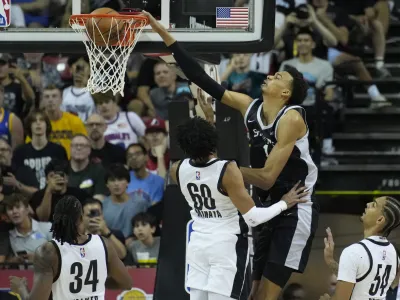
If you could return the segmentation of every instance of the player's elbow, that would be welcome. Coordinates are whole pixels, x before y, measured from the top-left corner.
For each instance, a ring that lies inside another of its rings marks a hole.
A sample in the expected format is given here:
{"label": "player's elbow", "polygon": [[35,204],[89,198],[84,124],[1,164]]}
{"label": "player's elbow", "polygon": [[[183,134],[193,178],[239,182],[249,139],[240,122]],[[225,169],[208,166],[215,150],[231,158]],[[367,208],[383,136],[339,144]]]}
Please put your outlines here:
{"label": "player's elbow", "polygon": [[133,281],[131,276],[127,276],[129,277],[126,277],[124,281],[121,283],[120,284],[120,288],[123,290],[129,290],[133,288]]}
{"label": "player's elbow", "polygon": [[268,190],[275,184],[276,178],[276,177],[272,175],[265,171],[265,172],[262,173],[260,180],[259,188],[263,189],[264,190]]}

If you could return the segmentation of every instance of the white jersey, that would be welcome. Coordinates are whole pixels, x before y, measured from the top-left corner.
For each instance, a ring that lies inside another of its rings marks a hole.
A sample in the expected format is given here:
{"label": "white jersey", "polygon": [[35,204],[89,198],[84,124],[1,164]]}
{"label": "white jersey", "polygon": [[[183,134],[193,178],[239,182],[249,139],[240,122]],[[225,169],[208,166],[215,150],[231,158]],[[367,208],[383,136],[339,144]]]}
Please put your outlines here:
{"label": "white jersey", "polygon": [[350,300],[369,300],[386,299],[386,294],[395,278],[399,263],[397,254],[393,245],[384,237],[373,236],[363,240],[344,249],[341,255],[339,265],[338,280],[353,283],[355,284]]}
{"label": "white jersey", "polygon": [[66,243],[62,245],[57,240],[52,240],[59,252],[60,268],[59,273],[52,285],[52,291],[53,299],[57,300],[70,299],[88,299],[105,300],[105,282],[107,278],[107,254],[106,247],[99,235],[89,235],[87,242],[80,245],[74,245]]}
{"label": "white jersey", "polygon": [[200,233],[211,234],[227,233],[236,234],[248,233],[248,228],[242,217],[231,200],[221,187],[224,173],[229,162],[225,160],[213,159],[201,166],[194,164],[190,159],[184,159],[179,165],[177,171],[177,180],[181,190],[191,208],[191,216],[194,221],[193,226],[193,230]]}
{"label": "white jersey", "polygon": [[96,110],[94,101],[90,93],[84,88],[78,88],[71,86],[64,89],[63,94],[63,99],[61,107],[61,110],[72,113],[78,115],[83,122],[87,120],[89,116],[93,114]]}
{"label": "white jersey", "polygon": [[142,120],[136,113],[132,112],[118,112],[115,119],[107,122],[107,128],[104,134],[105,140],[113,144],[120,145],[126,149],[129,145],[133,143],[137,143],[139,137],[144,136],[146,127]]}

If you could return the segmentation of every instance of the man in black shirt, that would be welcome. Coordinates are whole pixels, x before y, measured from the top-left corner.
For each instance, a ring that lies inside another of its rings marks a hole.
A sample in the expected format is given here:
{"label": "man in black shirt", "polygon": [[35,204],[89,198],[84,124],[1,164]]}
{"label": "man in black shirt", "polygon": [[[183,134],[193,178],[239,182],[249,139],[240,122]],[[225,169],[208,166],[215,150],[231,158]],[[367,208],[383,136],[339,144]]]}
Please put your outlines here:
{"label": "man in black shirt", "polygon": [[107,127],[106,123],[103,117],[98,114],[92,114],[87,120],[85,125],[88,133],[88,137],[90,141],[91,147],[90,159],[94,162],[100,162],[106,170],[109,165],[117,163],[125,164],[125,152],[123,148],[117,145],[112,144],[106,141],[104,137],[105,132]]}
{"label": "man in black shirt", "polygon": [[36,177],[40,185],[40,188],[44,188],[46,184],[45,168],[50,161],[55,158],[61,160],[67,160],[67,155],[65,149],[60,145],[53,143],[48,140],[51,132],[51,125],[50,120],[44,112],[36,109],[27,116],[25,124],[25,130],[27,136],[31,138],[31,142],[23,145],[16,149],[13,156],[13,165],[18,168],[25,166],[29,167],[36,173]]}
{"label": "man in black shirt", "polygon": [[76,197],[82,204],[89,196],[81,189],[72,187],[68,187],[68,179],[67,175],[68,169],[68,162],[54,159],[45,167],[46,183],[46,187],[34,193],[30,200],[30,204],[38,220],[45,222],[52,222],[55,207],[58,201],[66,195],[70,195]]}

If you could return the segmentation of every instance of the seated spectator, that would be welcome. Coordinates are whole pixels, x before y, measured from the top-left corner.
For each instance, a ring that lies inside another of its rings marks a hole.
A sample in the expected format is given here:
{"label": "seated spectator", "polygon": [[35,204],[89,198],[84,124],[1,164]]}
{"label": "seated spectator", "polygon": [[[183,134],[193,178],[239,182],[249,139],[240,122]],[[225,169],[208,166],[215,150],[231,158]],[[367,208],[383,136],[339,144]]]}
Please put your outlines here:
{"label": "seated spectator", "polygon": [[45,168],[46,182],[46,187],[34,193],[30,200],[30,204],[36,216],[37,220],[45,222],[53,222],[54,209],[58,201],[64,197],[64,195],[70,195],[75,197],[83,203],[88,197],[87,193],[80,189],[68,186],[68,162],[55,159],[51,160]]}
{"label": "seated spectator", "polygon": [[8,110],[15,114],[22,119],[24,110],[26,105],[28,105],[28,107],[33,104],[35,97],[34,91],[26,79],[24,73],[18,68],[12,64],[13,67],[10,67],[10,63],[12,58],[10,54],[6,53],[0,53],[0,82],[4,89],[4,99],[3,108]]}
{"label": "seated spectator", "polygon": [[36,178],[39,183],[41,189],[44,188],[46,183],[45,168],[52,158],[55,158],[61,160],[67,160],[67,155],[65,149],[60,145],[53,143],[48,140],[51,133],[51,124],[49,119],[45,112],[38,110],[34,110],[27,116],[25,124],[25,130],[27,136],[31,138],[31,142],[19,147],[14,151],[13,160],[13,164],[17,169],[23,166],[27,166],[36,172]]}
{"label": "seated spectator", "polygon": [[141,212],[146,211],[150,204],[148,199],[144,198],[142,193],[135,192],[129,194],[126,192],[130,177],[127,169],[122,165],[115,164],[109,167],[106,177],[106,183],[111,195],[105,198],[103,202],[103,212],[104,218],[108,227],[113,229],[122,231],[122,232],[126,238],[132,233],[131,221],[132,217]]}
{"label": "seated spectator", "polygon": [[90,159],[94,162],[101,162],[104,168],[108,168],[107,167],[112,164],[117,163],[125,164],[126,160],[125,154],[125,150],[121,147],[110,143],[105,140],[104,134],[106,130],[107,126],[103,117],[98,114],[93,114],[87,119],[86,124],[87,131],[91,146]]}
{"label": "seated spectator", "polygon": [[0,84],[0,137],[6,139],[11,144],[13,149],[24,143],[24,135],[23,126],[20,118],[15,115],[15,114],[4,108],[4,92],[5,88]]}
{"label": "seated spectator", "polygon": [[49,18],[48,11],[50,3],[50,0],[13,0],[12,3],[14,4],[18,4],[23,11],[25,16],[25,22],[28,27],[37,28],[44,27],[48,27],[49,23]]}
{"label": "seated spectator", "polygon": [[187,92],[190,93],[190,90],[186,82],[177,82],[177,76],[174,70],[173,70],[164,62],[157,62],[154,68],[154,80],[157,86],[150,91],[150,97],[155,109],[157,116],[165,120],[168,120],[168,105],[170,101],[172,101],[175,96],[183,92]]}
{"label": "seated spectator", "polygon": [[[64,147],[67,153],[68,159],[70,156],[70,146],[72,137],[77,134],[82,134],[86,135],[86,130],[84,125],[82,121],[76,116],[72,114],[67,112],[63,112],[60,108],[62,100],[61,95],[61,90],[55,86],[49,86],[45,88],[42,95],[41,108],[43,108],[50,120],[52,130],[50,136],[49,140],[52,142],[57,143]],[[30,142],[31,140],[28,136],[25,142]]]}
{"label": "seated spectator", "polygon": [[112,243],[114,247],[117,252],[118,256],[121,260],[125,258],[127,252],[125,246],[125,238],[122,232],[118,230],[109,229],[104,219],[103,212],[103,206],[102,202],[98,200],[93,198],[89,198],[84,202],[83,207],[83,222],[85,226],[86,233],[91,234],[95,234],[100,235],[108,239]]}
{"label": "seated spectator", "polygon": [[8,217],[15,228],[9,231],[9,236],[11,251],[8,256],[9,257],[7,261],[11,263],[17,263],[32,262],[35,250],[44,243],[52,239],[52,235],[50,231],[51,227],[51,223],[47,222],[38,222],[30,217],[29,212],[29,203],[28,199],[19,194],[12,194],[4,198],[4,204],[5,204]]}
{"label": "seated spectator", "polygon": [[145,137],[147,142],[150,149],[148,153],[148,158],[146,166],[147,170],[164,178],[166,177],[170,162],[169,157],[168,140],[168,136],[165,121],[161,119],[157,118],[153,118],[146,121],[146,133]]}
{"label": "seated spectator", "polygon": [[107,126],[105,133],[105,140],[113,144],[119,145],[125,149],[128,146],[133,143],[137,143],[145,133],[145,126],[143,122],[137,114],[133,112],[121,112],[115,96],[114,97],[111,91],[103,94],[97,94],[93,95],[99,114],[105,119]]}
{"label": "seated spectator", "polygon": [[[315,46],[313,34],[310,30],[304,28],[297,32],[296,40],[298,52],[298,58],[294,58],[283,62],[280,68],[280,71],[284,71],[286,66],[291,66],[302,72],[305,79],[310,85],[307,97],[302,104],[306,109],[308,114],[315,116],[315,106],[318,95],[318,90],[323,90],[324,96],[324,101],[320,104],[327,110],[328,114],[324,116],[326,125],[323,134],[324,136],[322,149],[324,153],[331,153],[334,151],[332,138],[333,130],[333,109],[328,105],[326,105],[326,101],[332,101],[334,98],[334,89],[325,84],[333,80],[333,68],[329,62],[318,58],[313,55],[312,51]],[[311,117],[312,120],[315,117]],[[313,122],[308,123],[312,124]]]}
{"label": "seated spectator", "polygon": [[133,265],[140,264],[152,264],[157,263],[159,253],[160,243],[160,237],[155,237],[154,234],[156,230],[157,223],[155,217],[150,214],[146,213],[140,213],[132,218],[132,224],[133,232],[137,240],[135,240],[127,246],[128,255],[132,257],[133,262],[127,262],[128,265],[133,264]]}
{"label": "seated spectator", "polygon": [[282,300],[305,300],[306,298],[305,292],[303,286],[297,283],[291,283],[286,287],[282,293]]}
{"label": "seated spectator", "polygon": [[9,252],[9,232],[13,227],[10,220],[8,218],[6,210],[6,206],[4,204],[4,194],[2,193],[3,185],[3,178],[0,173],[0,263],[4,263]]}
{"label": "seated spectator", "polygon": [[68,185],[71,187],[75,187],[83,190],[91,197],[101,200],[103,200],[106,194],[108,194],[104,181],[105,175],[105,171],[103,167],[100,163],[91,162],[89,158],[91,149],[90,140],[84,135],[77,135],[72,139],[71,146],[71,156],[70,165],[68,173]]}
{"label": "seated spectator", "polygon": [[[313,0],[312,3],[316,10],[318,20],[330,30],[334,34],[338,41],[338,45],[334,48],[328,48],[328,60],[334,67],[338,73],[343,73],[357,76],[359,80],[367,81],[371,81],[372,78],[370,73],[361,59],[362,58],[347,53],[349,41],[349,33],[355,25],[355,21],[350,18],[347,13],[340,7],[336,7],[333,3],[326,0]],[[367,90],[372,102],[372,106],[385,106],[390,104],[381,93],[375,84],[371,84]]]}
{"label": "seated spectator", "polygon": [[250,71],[250,61],[252,54],[233,54],[229,64],[224,72],[221,77],[221,81],[227,81],[229,90],[244,93],[255,99],[261,96],[261,85],[265,79],[265,75],[257,72]]}
{"label": "seated spectator", "polygon": [[162,200],[164,192],[164,179],[158,175],[151,173],[146,169],[146,165],[148,160],[148,156],[146,148],[143,144],[131,144],[126,151],[127,163],[130,170],[130,179],[129,184],[127,188],[127,194],[135,191],[140,192],[150,199],[150,203],[154,204]]}
{"label": "seated spectator", "polygon": [[63,98],[62,103],[61,110],[72,113],[79,116],[79,117],[84,123],[89,116],[95,112],[95,105],[92,97],[90,93],[86,88],[87,84],[90,74],[90,68],[88,58],[87,56],[83,57],[73,57],[69,59],[68,64],[71,69],[73,80],[73,85],[64,89],[62,97]]}
{"label": "seated spectator", "polygon": [[12,164],[13,154],[11,147],[6,140],[0,138],[0,165],[2,176],[3,184],[4,184],[2,192],[7,195],[17,192],[21,193],[28,197],[32,196],[39,188],[39,183],[37,179],[34,171],[29,167],[24,165],[17,167]]}

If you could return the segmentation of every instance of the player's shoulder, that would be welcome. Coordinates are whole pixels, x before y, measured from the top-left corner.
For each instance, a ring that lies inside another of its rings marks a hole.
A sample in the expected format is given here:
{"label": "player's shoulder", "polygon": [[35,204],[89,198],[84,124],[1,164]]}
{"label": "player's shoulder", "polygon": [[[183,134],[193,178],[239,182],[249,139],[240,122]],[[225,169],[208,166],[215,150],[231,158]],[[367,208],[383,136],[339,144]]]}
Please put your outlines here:
{"label": "player's shoulder", "polygon": [[[280,120],[280,125],[284,124],[285,125],[289,126],[292,128],[301,128],[305,123],[305,121],[302,115],[299,111],[299,109],[303,109],[299,106],[298,108],[292,107],[288,109],[287,110],[282,116]],[[301,126],[299,127],[293,127],[295,126]]]}
{"label": "player's shoulder", "polygon": [[368,254],[365,248],[366,246],[362,244],[362,240],[361,242],[355,243],[347,247],[342,251],[341,258],[345,257],[349,257],[350,259],[361,258]]}

